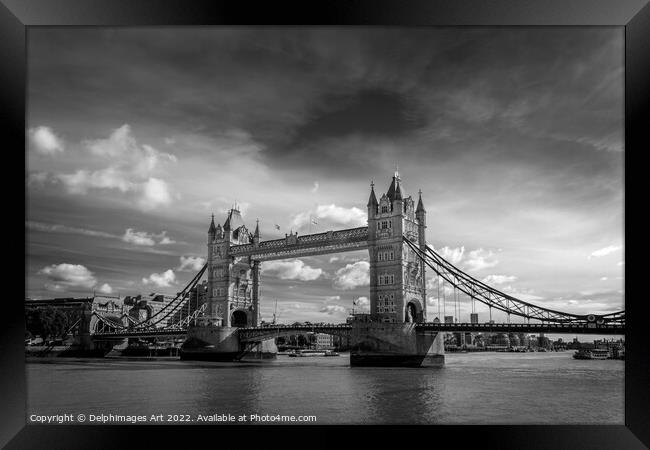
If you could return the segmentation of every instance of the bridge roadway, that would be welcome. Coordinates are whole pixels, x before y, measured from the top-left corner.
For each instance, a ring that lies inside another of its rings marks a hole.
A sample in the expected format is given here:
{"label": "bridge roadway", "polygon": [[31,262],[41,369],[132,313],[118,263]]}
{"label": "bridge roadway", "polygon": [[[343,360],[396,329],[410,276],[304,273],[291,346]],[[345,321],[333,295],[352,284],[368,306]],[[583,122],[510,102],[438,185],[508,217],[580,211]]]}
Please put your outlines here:
{"label": "bridge roadway", "polygon": [[[617,324],[571,323],[451,323],[438,323],[429,322],[416,324],[417,330],[440,332],[505,333],[532,333],[621,335],[625,335],[625,325]],[[348,335],[352,327],[350,324],[330,324],[328,325],[278,325],[240,328],[238,332],[241,342],[251,342],[269,339],[290,334],[311,332],[344,336]],[[109,332],[95,333],[91,336],[95,340],[110,340],[130,338],[171,337],[183,337],[187,334],[185,329],[153,329],[149,330],[128,330]]]}

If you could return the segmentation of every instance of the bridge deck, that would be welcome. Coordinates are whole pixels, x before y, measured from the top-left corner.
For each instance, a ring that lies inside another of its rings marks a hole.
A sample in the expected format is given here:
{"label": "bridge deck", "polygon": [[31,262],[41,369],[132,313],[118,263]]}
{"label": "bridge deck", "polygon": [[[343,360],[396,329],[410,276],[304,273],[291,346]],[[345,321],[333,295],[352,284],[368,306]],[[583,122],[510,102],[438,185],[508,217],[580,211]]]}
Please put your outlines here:
{"label": "bridge deck", "polygon": [[625,334],[625,325],[616,324],[574,323],[505,323],[422,323],[415,326],[419,329],[429,331],[450,332],[519,333],[532,333],[595,334],[606,334],[621,335]]}
{"label": "bridge deck", "polygon": [[[532,324],[522,323],[416,323],[416,329],[424,331],[445,332],[500,333],[532,333],[624,335],[626,326],[617,324],[605,324],[599,325],[594,323],[584,324],[579,323],[549,324],[534,323]],[[289,333],[318,333],[340,335],[348,334],[352,327],[350,324],[335,324],[331,325],[302,325],[298,326],[282,325],[240,328],[239,337],[242,342],[271,338]],[[93,339],[99,340],[106,339],[112,339],[183,336],[187,333],[185,329],[160,329],[142,331],[128,330],[93,334]]]}

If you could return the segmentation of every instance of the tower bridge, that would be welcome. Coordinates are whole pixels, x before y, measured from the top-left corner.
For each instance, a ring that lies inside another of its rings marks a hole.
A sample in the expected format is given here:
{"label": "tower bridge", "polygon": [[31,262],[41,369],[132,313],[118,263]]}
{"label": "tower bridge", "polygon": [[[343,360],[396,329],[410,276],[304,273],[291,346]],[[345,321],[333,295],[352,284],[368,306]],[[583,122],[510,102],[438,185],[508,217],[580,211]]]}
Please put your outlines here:
{"label": "tower bridge", "polygon": [[[452,331],[548,332],[614,334],[625,334],[625,312],[580,315],[546,308],[515,298],[474,278],[447,261],[425,242],[426,214],[421,191],[417,200],[405,194],[399,173],[395,172],[387,191],[378,198],[372,183],[367,204],[368,226],[299,236],[292,232],[279,239],[261,241],[258,222],[253,232],[248,230],[238,209],[233,206],[223,224],[216,224],[213,215],[208,232],[206,264],[177,296],[163,308],[145,321],[124,323],[98,315],[104,329],[94,329],[94,339],[99,341],[124,337],[177,335],[184,332],[187,337],[180,354],[185,359],[238,360],[243,351],[260,358],[274,357],[276,349],[272,341],[280,333],[306,331],[301,328],[282,325],[259,327],[259,266],[265,261],[367,249],[370,268],[369,301],[370,313],[346,325],[308,326],[312,331],[349,335],[352,343],[351,365],[441,365],[444,360],[443,332]],[[508,324],[451,324],[428,321],[426,307],[426,269],[442,283],[465,295],[467,301],[481,303],[508,315]],[[189,294],[205,274],[207,291],[201,300],[189,305]],[[511,315],[522,318],[529,323],[509,323]],[[185,310],[186,314],[178,319],[178,313]]]}

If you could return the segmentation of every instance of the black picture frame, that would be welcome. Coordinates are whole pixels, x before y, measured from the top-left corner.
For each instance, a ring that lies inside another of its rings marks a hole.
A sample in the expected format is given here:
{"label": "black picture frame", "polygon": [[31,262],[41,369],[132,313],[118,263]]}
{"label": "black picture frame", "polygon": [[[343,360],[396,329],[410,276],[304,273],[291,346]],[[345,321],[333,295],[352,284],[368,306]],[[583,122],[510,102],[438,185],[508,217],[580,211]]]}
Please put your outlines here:
{"label": "black picture frame", "polygon": [[[164,426],[26,425],[23,298],[14,280],[21,280],[19,273],[6,279],[0,354],[2,358],[0,407],[0,444],[9,448],[130,448],[144,437],[147,446],[171,447],[203,445],[195,440],[203,438],[212,446],[224,445],[226,436],[247,444],[268,442],[279,445],[311,445],[315,442],[341,443],[349,438],[338,433],[340,428],[363,438],[365,446],[392,434],[406,445],[456,445],[463,446],[471,441],[483,448],[576,448],[595,449],[646,448],[650,443],[650,352],[644,338],[644,322],[648,316],[647,300],[632,283],[636,269],[632,262],[637,251],[626,243],[643,243],[642,220],[632,219],[646,203],[640,182],[642,165],[632,163],[650,149],[648,138],[648,105],[650,97],[650,7],[647,0],[404,0],[292,0],[265,2],[208,0],[0,0],[0,117],[5,138],[5,156],[12,153],[20,162],[19,149],[25,148],[26,96],[26,43],[28,27],[49,26],[100,26],[247,25],[359,25],[430,26],[616,26],[625,28],[625,285],[627,318],[625,376],[625,426],[436,426],[398,430],[391,426],[347,427],[305,427],[266,426],[254,427],[254,432],[230,426]],[[18,219],[17,208],[7,203],[4,223],[13,225],[7,233],[25,233],[24,218]],[[15,186],[26,183],[22,173],[8,163],[5,178],[7,199]],[[20,254],[21,250],[6,246],[7,255]],[[17,247],[17,239],[5,239]],[[307,441],[295,441],[297,433]]]}

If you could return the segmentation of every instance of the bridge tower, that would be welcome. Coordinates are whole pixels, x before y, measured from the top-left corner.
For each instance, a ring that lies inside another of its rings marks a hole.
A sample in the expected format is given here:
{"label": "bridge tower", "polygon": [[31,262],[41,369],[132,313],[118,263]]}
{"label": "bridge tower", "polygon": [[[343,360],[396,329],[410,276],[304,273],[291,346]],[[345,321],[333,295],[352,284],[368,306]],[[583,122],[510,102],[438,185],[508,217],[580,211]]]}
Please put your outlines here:
{"label": "bridge tower", "polygon": [[247,257],[238,257],[230,256],[230,246],[250,243],[259,238],[259,231],[256,229],[257,237],[251,234],[245,226],[239,210],[236,206],[229,211],[228,216],[223,226],[219,225],[215,226],[213,214],[208,234],[208,305],[206,313],[206,319],[209,325],[229,327],[243,327],[257,324],[257,312],[253,300],[257,300],[257,281],[259,269],[259,263]]}
{"label": "bridge tower", "polygon": [[426,214],[420,193],[417,209],[411,196],[406,197],[398,171],[395,172],[388,190],[378,201],[372,183],[368,205],[368,244],[370,267],[370,313],[373,320],[387,323],[424,322],[426,318],[426,300],[424,264],[410,247],[403,242],[404,236],[423,248],[425,244]]}

